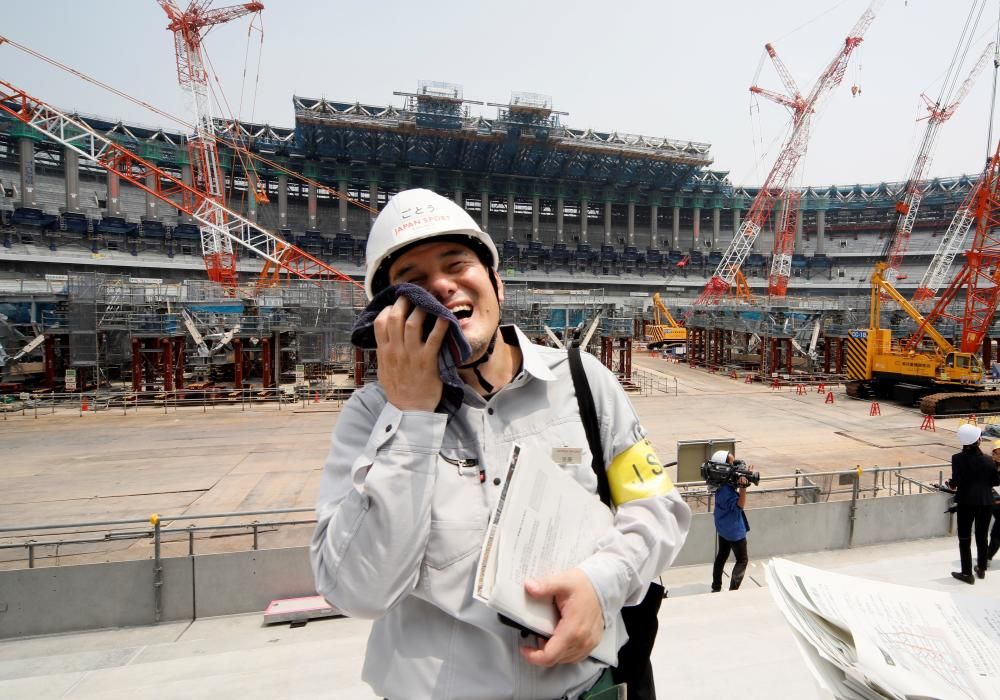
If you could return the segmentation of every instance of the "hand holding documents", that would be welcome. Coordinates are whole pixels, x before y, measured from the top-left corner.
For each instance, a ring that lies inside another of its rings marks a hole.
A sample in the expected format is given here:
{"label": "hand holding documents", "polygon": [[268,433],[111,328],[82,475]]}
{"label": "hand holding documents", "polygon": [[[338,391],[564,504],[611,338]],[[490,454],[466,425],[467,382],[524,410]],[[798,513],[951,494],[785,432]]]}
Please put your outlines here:
{"label": "hand holding documents", "polygon": [[[488,526],[477,570],[473,597],[541,636],[551,636],[558,621],[558,612],[553,602],[531,598],[524,590],[525,580],[541,578],[573,568],[593,553],[596,541],[613,525],[613,514],[594,494],[590,493],[560,467],[541,449],[515,444],[509,458],[506,480]],[[616,664],[619,644],[616,628],[608,628],[590,656],[610,665]]]}
{"label": "hand holding documents", "polygon": [[981,699],[1000,700],[1000,601],[991,598],[914,588],[831,573],[775,558],[767,566],[768,583],[775,602],[791,626],[800,650],[826,696],[847,699]]}

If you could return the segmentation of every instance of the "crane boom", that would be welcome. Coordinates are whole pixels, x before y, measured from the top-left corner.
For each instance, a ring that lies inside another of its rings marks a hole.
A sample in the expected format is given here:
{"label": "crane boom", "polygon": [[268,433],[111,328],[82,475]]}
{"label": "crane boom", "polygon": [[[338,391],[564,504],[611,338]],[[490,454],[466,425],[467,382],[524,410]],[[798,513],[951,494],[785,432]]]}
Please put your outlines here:
{"label": "crane boom", "polygon": [[940,128],[954,113],[985,66],[997,46],[991,41],[984,50],[957,92],[955,99],[949,104],[943,105],[938,102],[932,102],[926,95],[922,95],[928,112],[927,123],[922,141],[905,186],[904,198],[896,206],[898,217],[896,227],[887,257],[887,267],[884,273],[885,280],[891,283],[895,281],[907,250],[913,227],[925,188],[924,179],[933,151]]}
{"label": "crane boom", "polygon": [[[0,80],[0,110],[17,119],[47,137],[117,175],[135,186],[194,218],[215,237],[227,241],[229,247],[236,243],[264,260],[266,265],[278,267],[288,275],[307,280],[332,280],[348,282],[363,290],[361,284],[249,220],[195,188],[101,135],[81,121],[72,118],[5,81]],[[165,186],[185,196],[179,204],[166,194]],[[147,175],[154,185],[147,185]]]}
{"label": "crane boom", "polygon": [[930,264],[913,295],[913,299],[915,303],[933,299],[941,287],[948,283],[950,271],[954,260],[963,247],[975,215],[974,210],[979,188],[983,178],[979,178],[970,189],[968,194],[956,211],[946,231]]}
{"label": "crane boom", "polygon": [[[747,214],[724,254],[715,272],[695,302],[696,306],[716,303],[734,283],[756,239],[772,211],[777,200],[785,190],[806,150],[812,118],[818,109],[820,101],[842,81],[851,54],[861,42],[883,0],[873,0],[849,33],[837,54],[820,75],[809,94],[803,98],[797,93],[778,101],[793,110],[791,132],[765,181],[752,202]],[[772,272],[769,278],[769,289],[780,296],[787,287],[788,273],[790,268],[789,237],[793,242],[794,228],[790,231],[779,231],[775,238]],[[768,51],[786,87],[794,90],[795,84],[772,46],[768,44]],[[759,88],[750,88],[753,92],[769,97],[772,93]]]}

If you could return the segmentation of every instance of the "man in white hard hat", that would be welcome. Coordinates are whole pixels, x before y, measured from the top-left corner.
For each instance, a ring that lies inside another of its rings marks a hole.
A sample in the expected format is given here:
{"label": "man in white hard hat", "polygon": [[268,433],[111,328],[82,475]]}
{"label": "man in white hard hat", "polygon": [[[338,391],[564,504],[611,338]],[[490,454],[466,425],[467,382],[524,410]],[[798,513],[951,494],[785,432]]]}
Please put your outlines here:
{"label": "man in white hard hat", "polygon": [[[730,579],[729,590],[738,590],[742,582],[749,562],[748,555],[747,535],[750,528],[744,509],[746,501],[746,489],[749,483],[746,477],[739,476],[737,482],[738,490],[728,482],[720,485],[715,492],[713,516],[717,534],[717,553],[713,566],[711,592],[720,592],[722,587],[722,578],[725,566],[731,552],[736,560]],[[735,455],[725,450],[717,450],[709,460],[715,464],[732,466],[735,461]]]}
{"label": "man in white hard hat", "polygon": [[[626,481],[630,498],[617,503],[614,529],[595,543],[594,554],[574,568],[524,585],[529,596],[553,601],[561,616],[553,637],[544,641],[500,623],[495,611],[472,598],[472,584],[488,518],[500,493],[505,462],[514,441],[557,451],[560,465],[589,490],[597,492],[586,433],[579,419],[565,351],[532,345],[517,326],[500,326],[504,287],[497,273],[499,261],[494,243],[459,205],[431,191],[407,190],[392,197],[373,225],[368,241],[365,286],[370,299],[388,286],[409,282],[423,288],[456,316],[473,353],[458,372],[465,384],[460,406],[445,401],[437,358],[449,324],[440,317],[424,341],[425,311],[403,296],[380,312],[374,322],[379,381],[354,393],[338,420],[321,482],[312,557],[318,591],[348,615],[374,619],[362,676],[379,696],[391,698],[588,698],[612,684],[605,665],[589,657],[608,624],[621,628],[620,608],[640,602],[649,582],[671,563],[684,542],[691,514],[649,447],[635,412],[614,376],[588,354],[582,358],[598,412],[609,482]],[[645,479],[634,479],[633,463]]]}
{"label": "man in white hard hat", "polygon": [[[985,578],[988,562],[988,535],[992,504],[992,487],[1000,483],[1000,475],[992,458],[980,451],[981,429],[969,422],[959,427],[957,434],[962,450],[951,457],[952,475],[948,485],[955,489],[956,515],[956,528],[959,544],[961,572],[952,572],[953,577],[968,584],[975,584],[975,578]],[[971,541],[974,530],[977,552],[977,562],[973,567]]]}

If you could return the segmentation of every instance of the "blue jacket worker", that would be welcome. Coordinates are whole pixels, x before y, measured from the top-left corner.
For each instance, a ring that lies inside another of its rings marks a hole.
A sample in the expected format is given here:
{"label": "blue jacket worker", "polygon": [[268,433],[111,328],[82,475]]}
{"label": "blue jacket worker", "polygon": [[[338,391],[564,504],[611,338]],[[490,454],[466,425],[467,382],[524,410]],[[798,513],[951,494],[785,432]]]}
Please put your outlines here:
{"label": "blue jacket worker", "polygon": [[[615,512],[613,527],[593,543],[593,554],[573,568],[525,583],[525,595],[554,604],[560,617],[552,637],[543,639],[501,623],[496,612],[472,596],[475,571],[489,517],[498,502],[513,442],[542,449],[589,492],[598,493],[587,436],[579,414],[566,350],[534,346],[517,326],[500,324],[505,287],[498,274],[499,258],[494,243],[460,205],[427,189],[413,189],[394,194],[374,222],[367,242],[365,288],[370,301],[389,287],[409,283],[427,291],[457,319],[441,315],[430,325],[426,309],[401,295],[373,319],[379,380],[355,392],[338,418],[320,484],[311,557],[318,592],[347,615],[373,620],[361,676],[377,696],[394,700],[592,698],[614,685],[608,666],[589,656],[610,625],[625,635],[620,609],[640,603],[649,585],[673,560],[684,544],[691,513],[653,451],[631,403],[614,375],[589,354],[582,357],[599,419],[600,435]],[[461,355],[457,369],[460,382],[445,384],[439,363],[455,324],[472,351]]]}
{"label": "blue jacket worker", "polygon": [[[747,534],[751,530],[744,511],[746,499],[746,487],[750,484],[745,477],[739,476],[737,484],[738,490],[728,483],[721,484],[715,494],[714,520],[718,538],[718,551],[714,563],[711,589],[713,593],[721,591],[724,567],[731,553],[735,554],[736,561],[730,580],[729,590],[738,590],[743,580],[748,563]],[[734,454],[721,450],[712,455],[711,461],[720,464],[733,464],[735,460]]]}

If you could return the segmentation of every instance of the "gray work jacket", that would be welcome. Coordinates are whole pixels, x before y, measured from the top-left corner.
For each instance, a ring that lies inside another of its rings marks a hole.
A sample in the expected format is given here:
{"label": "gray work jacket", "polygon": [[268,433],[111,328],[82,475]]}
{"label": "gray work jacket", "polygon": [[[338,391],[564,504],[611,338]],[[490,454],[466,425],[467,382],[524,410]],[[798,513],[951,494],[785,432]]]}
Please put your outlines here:
{"label": "gray work jacket", "polygon": [[[580,417],[565,351],[533,345],[514,325],[501,328],[506,342],[519,344],[523,357],[523,371],[487,401],[466,386],[463,404],[455,414],[397,410],[376,383],[355,392],[337,422],[321,482],[311,557],[318,592],[348,615],[374,619],[362,675],[379,696],[393,698],[575,698],[594,683],[604,666],[590,659],[546,669],[525,663],[518,648],[528,642],[517,631],[500,623],[496,612],[471,597],[475,569],[489,515],[496,502],[512,442],[579,449],[579,462],[563,465],[585,488],[597,493],[590,452]],[[607,624],[621,625],[620,607],[640,602],[648,585],[674,560],[686,537],[692,515],[675,488],[665,495],[630,501],[616,510],[615,529],[595,543],[595,553],[580,565],[597,591]],[[599,416],[606,464],[646,436],[618,380],[591,355],[582,355]],[[460,469],[453,464],[460,459],[477,459],[479,466]]]}

